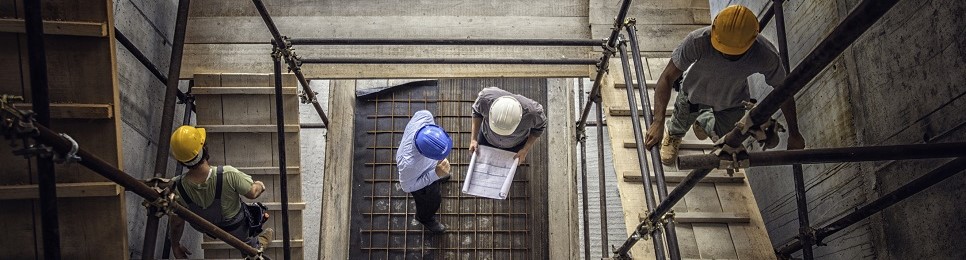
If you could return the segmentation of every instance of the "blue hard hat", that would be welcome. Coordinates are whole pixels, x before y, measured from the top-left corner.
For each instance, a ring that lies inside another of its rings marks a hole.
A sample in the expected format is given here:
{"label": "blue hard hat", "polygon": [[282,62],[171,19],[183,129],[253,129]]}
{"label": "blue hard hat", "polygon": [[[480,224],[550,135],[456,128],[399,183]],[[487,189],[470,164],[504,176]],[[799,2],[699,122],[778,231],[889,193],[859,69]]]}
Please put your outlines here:
{"label": "blue hard hat", "polygon": [[418,130],[414,139],[415,145],[420,154],[435,160],[442,160],[446,158],[451,151],[453,144],[452,140],[443,128],[436,125],[426,125]]}

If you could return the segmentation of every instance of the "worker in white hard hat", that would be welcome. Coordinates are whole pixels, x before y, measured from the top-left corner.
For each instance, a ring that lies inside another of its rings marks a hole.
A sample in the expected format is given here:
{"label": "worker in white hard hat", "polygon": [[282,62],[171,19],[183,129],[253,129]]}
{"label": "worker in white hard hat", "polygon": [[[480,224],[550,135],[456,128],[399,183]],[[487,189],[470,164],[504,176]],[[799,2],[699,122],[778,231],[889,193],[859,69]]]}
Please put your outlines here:
{"label": "worker in white hard hat", "polygon": [[[672,53],[671,58],[658,80],[655,91],[654,122],[645,136],[645,145],[649,148],[662,141],[661,158],[663,164],[672,165],[676,159],[683,136],[691,129],[699,139],[711,138],[715,142],[736,126],[737,122],[745,115],[746,107],[751,100],[747,77],[758,73],[763,74],[767,85],[778,86],[784,81],[786,74],[774,45],[758,32],[758,22],[753,12],[744,6],[733,5],[725,8],[717,14],[711,26],[692,31]],[[802,149],[806,145],[798,127],[794,99],[789,99],[781,107],[788,129],[787,149]],[[665,137],[665,110],[670,98],[672,83],[679,91]],[[772,138],[765,143],[766,148],[777,146],[777,138]]]}
{"label": "worker in white hard hat", "polygon": [[[206,145],[207,137],[205,129],[188,126],[180,126],[171,136],[171,148],[173,157],[189,171],[173,178],[173,193],[177,198],[178,203],[242,241],[257,249],[267,247],[273,236],[273,230],[269,228],[261,229],[268,217],[265,207],[258,204],[248,205],[241,200],[241,196],[250,199],[256,199],[265,191],[265,185],[260,181],[253,181],[252,177],[231,166],[210,166],[208,160],[210,156]],[[185,221],[173,214],[169,221],[169,236],[172,246],[172,250],[176,258],[187,258],[191,253],[180,243]]]}
{"label": "worker in white hard hat", "polygon": [[537,102],[523,96],[511,93],[496,87],[491,87],[482,89],[473,105],[473,119],[470,145],[469,150],[474,153],[480,144],[514,152],[520,163],[524,162],[528,153],[544,131],[546,124],[546,118],[543,107]]}

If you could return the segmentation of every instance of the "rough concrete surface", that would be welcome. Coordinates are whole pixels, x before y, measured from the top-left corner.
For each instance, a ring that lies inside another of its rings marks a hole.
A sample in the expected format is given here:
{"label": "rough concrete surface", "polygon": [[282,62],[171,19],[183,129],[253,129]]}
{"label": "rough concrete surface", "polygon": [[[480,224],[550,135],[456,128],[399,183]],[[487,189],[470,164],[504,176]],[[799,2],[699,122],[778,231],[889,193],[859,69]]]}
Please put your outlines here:
{"label": "rough concrete surface", "polygon": [[[324,167],[324,159],[327,129],[309,128],[301,128],[300,133],[301,159],[302,189],[303,199],[307,205],[303,213],[302,235],[305,239],[304,248],[304,256],[318,256],[319,239],[322,194]],[[309,84],[313,91],[318,92],[317,97],[325,112],[332,111],[328,108],[329,80],[311,80]],[[300,104],[299,111],[300,123],[322,123],[312,104]]]}

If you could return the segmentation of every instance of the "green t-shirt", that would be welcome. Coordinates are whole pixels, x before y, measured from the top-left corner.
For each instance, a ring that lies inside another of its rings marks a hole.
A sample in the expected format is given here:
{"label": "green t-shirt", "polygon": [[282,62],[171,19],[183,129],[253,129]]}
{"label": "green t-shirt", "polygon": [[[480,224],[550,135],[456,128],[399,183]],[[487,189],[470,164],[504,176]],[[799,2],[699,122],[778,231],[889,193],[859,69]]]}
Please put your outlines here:
{"label": "green t-shirt", "polygon": [[[251,191],[254,182],[251,176],[246,174],[231,166],[223,166],[222,207],[222,212],[225,220],[229,220],[237,214],[241,210],[240,198]],[[194,203],[206,208],[210,206],[214,199],[215,195],[217,170],[217,166],[211,166],[209,175],[205,183],[197,184],[187,179],[182,182],[185,191]],[[188,204],[181,198],[182,196],[175,186],[174,191],[178,196],[178,201],[183,205]],[[179,180],[185,176],[183,174],[172,179],[175,181]]]}

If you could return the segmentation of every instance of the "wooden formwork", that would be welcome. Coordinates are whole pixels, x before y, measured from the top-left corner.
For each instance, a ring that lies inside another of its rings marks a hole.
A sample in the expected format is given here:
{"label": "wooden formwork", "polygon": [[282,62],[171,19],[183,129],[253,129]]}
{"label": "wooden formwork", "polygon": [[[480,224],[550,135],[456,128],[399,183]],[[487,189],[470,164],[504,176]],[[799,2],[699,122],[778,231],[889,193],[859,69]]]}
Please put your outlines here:
{"label": "wooden formwork", "polygon": [[[119,168],[123,167],[120,143],[119,91],[117,86],[115,49],[113,37],[113,4],[111,0],[89,1],[50,0],[42,2],[51,108],[51,129],[70,135],[86,150]],[[56,166],[61,255],[65,259],[128,259],[127,227],[125,195],[122,188],[78,164]],[[0,254],[3,258],[18,259],[43,258],[44,250],[42,237],[36,173],[32,160],[14,156],[11,151],[18,148],[0,144],[0,224],[6,230],[0,241]],[[22,1],[4,0],[0,2],[0,94],[24,95],[26,102],[16,107],[30,109],[30,78]]]}
{"label": "wooden formwork", "polygon": [[[273,259],[282,259],[282,238],[281,197],[287,195],[289,204],[289,222],[293,259],[303,259],[302,215],[305,205],[301,195],[299,128],[297,87],[298,83],[294,74],[283,74],[283,85],[286,174],[288,190],[280,190],[279,158],[274,85],[274,76],[270,74],[197,74],[192,92],[196,97],[197,126],[205,128],[208,134],[207,146],[211,155],[210,161],[211,165],[230,165],[252,176],[254,180],[265,182],[266,191],[256,200],[266,205],[271,216],[266,226],[275,229],[275,238],[266,252]],[[202,245],[206,258],[242,258],[241,253],[220,241],[206,237]]]}

